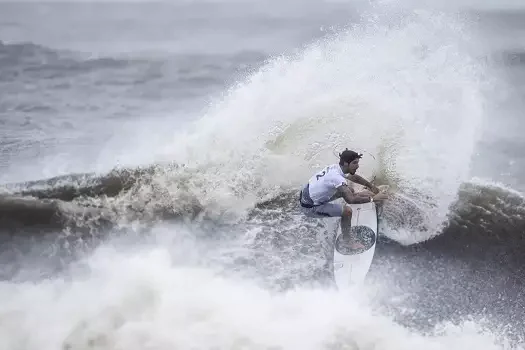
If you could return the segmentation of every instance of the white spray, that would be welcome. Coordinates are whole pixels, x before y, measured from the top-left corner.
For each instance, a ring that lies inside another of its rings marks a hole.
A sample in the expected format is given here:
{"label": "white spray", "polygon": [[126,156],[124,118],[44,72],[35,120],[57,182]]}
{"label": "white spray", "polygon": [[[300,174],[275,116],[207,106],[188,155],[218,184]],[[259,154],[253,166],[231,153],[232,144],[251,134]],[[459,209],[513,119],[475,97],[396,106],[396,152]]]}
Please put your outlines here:
{"label": "white spray", "polygon": [[[424,217],[421,225],[385,232],[398,241],[410,243],[426,239],[437,233],[445,219],[450,204],[455,198],[459,184],[467,179],[469,164],[481,115],[481,73],[466,48],[469,41],[468,33],[459,22],[444,15],[422,13],[413,13],[387,23],[379,19],[372,20],[309,46],[294,57],[277,57],[233,88],[190,128],[180,133],[157,154],[158,159],[186,164],[185,170],[194,169],[195,173],[185,179],[185,188],[206,206],[224,211],[249,208],[257,201],[287,190],[299,188],[315,169],[336,161],[334,153],[348,147],[376,154],[377,163],[365,154],[360,171],[366,178],[378,173],[386,174],[386,180],[394,184],[400,198],[409,198]],[[181,202],[181,190],[176,177],[182,173],[171,171],[157,177],[156,184],[169,190],[168,200],[174,205]],[[148,197],[151,189],[144,187],[141,195]]]}

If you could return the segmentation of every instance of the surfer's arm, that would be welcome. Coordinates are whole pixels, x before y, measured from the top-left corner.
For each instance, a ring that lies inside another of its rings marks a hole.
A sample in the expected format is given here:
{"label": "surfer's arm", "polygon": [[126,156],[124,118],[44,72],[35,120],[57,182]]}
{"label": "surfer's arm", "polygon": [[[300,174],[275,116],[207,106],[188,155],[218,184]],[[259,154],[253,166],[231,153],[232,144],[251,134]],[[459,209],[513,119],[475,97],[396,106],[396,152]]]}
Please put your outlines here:
{"label": "surfer's arm", "polygon": [[369,188],[376,194],[380,192],[380,190],[375,186],[367,180],[360,176],[356,174],[352,175],[349,174],[345,177],[349,180],[356,183]]}
{"label": "surfer's arm", "polygon": [[360,196],[354,193],[350,187],[348,185],[344,184],[344,185],[339,186],[337,190],[348,204],[356,204],[367,203],[371,201],[371,197],[369,196]]}
{"label": "surfer's arm", "polygon": [[358,196],[362,196],[369,197],[369,198],[374,196],[375,194],[374,192],[367,190],[363,190],[363,191],[355,193]]}

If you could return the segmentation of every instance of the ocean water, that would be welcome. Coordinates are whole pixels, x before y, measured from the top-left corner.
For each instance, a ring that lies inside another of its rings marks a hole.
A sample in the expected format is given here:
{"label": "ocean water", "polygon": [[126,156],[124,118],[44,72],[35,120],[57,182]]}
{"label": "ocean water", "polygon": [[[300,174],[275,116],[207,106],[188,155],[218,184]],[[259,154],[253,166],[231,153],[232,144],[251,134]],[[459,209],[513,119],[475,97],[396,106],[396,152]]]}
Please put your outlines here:
{"label": "ocean water", "polygon": [[[417,349],[522,349],[524,336],[525,158],[522,117],[525,98],[525,77],[523,45],[525,9],[515,2],[305,2],[233,2],[0,2],[0,275],[0,346],[4,349]],[[317,168],[336,161],[335,153],[347,147],[365,152],[359,173],[391,187],[395,194],[380,210],[380,236],[376,256],[364,286],[351,292],[334,289],[330,266],[332,221],[302,218],[297,207],[297,190]]]}

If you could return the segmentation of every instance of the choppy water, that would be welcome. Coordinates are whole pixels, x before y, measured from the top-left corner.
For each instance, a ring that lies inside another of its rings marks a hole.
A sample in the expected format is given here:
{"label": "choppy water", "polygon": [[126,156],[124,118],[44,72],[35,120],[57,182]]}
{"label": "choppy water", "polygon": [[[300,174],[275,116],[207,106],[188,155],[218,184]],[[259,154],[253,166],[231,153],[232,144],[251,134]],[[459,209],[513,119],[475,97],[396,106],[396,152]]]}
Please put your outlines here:
{"label": "choppy water", "polygon": [[[525,160],[521,123],[525,81],[520,38],[525,31],[522,12],[447,6],[414,9],[409,3],[324,3],[109,3],[0,4],[0,176],[1,272],[0,345],[7,349],[144,349],[247,349],[448,348],[497,349],[522,346],[524,317],[525,205],[523,196]],[[381,210],[381,241],[365,287],[347,295],[332,288],[329,254],[333,222],[304,219],[296,209],[297,190],[315,168],[334,161],[334,151],[346,147],[366,150],[360,172],[392,187],[397,193]]]}

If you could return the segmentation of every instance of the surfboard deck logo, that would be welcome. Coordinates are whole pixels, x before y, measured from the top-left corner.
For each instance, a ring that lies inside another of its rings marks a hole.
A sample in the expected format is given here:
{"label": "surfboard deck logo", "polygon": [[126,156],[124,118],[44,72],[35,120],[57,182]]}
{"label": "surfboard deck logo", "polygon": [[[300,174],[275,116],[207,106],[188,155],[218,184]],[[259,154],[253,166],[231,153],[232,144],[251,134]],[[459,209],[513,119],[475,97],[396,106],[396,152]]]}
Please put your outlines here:
{"label": "surfboard deck logo", "polygon": [[359,226],[351,227],[350,232],[345,234],[341,234],[337,236],[335,243],[335,248],[338,253],[342,255],[351,255],[360,254],[370,249],[376,242],[376,235],[374,231],[368,226],[361,225]]}

